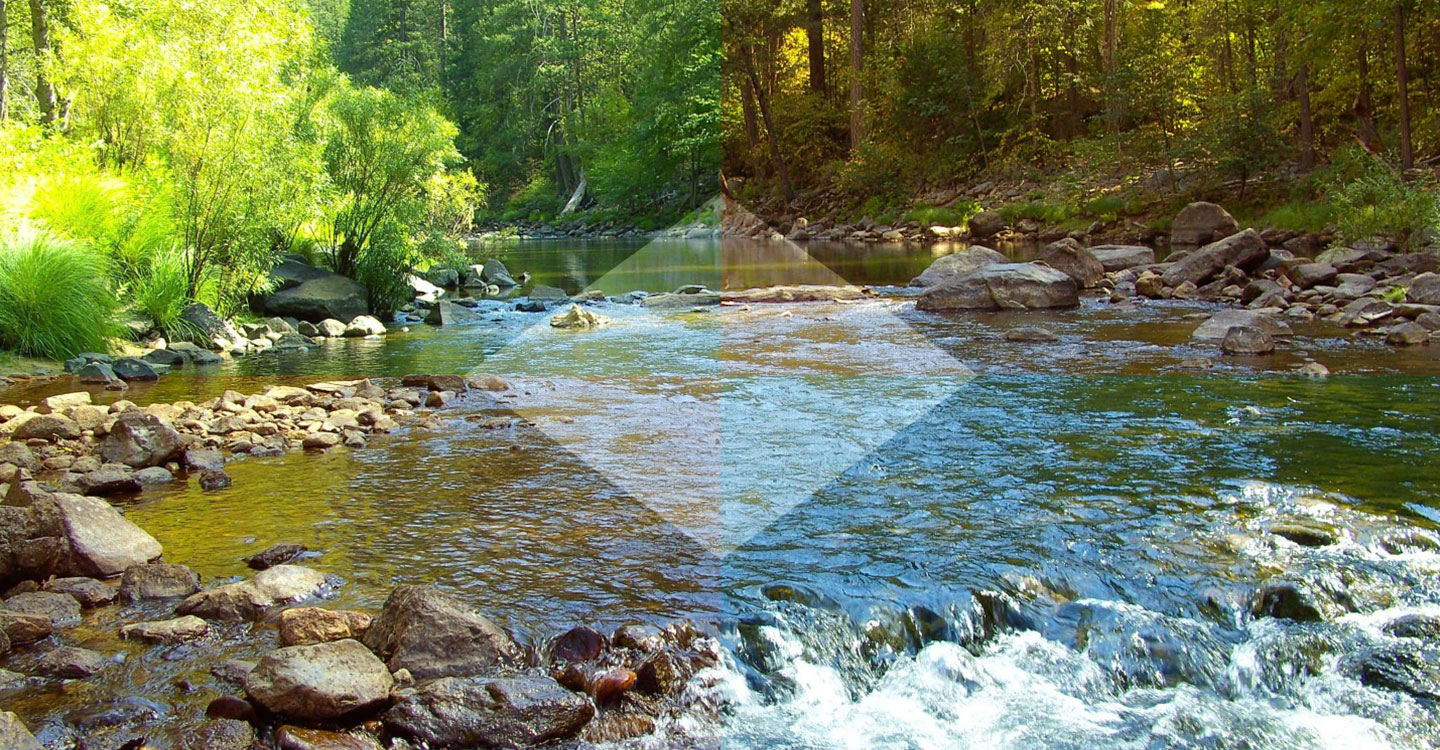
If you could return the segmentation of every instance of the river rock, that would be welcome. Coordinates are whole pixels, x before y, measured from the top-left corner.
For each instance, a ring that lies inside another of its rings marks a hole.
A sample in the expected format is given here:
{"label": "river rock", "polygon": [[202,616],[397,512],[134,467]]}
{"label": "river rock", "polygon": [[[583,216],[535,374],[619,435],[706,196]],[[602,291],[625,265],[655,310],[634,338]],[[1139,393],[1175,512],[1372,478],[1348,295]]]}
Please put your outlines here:
{"label": "river rock", "polygon": [[124,464],[133,468],[161,465],[178,457],[185,446],[180,435],[158,417],[143,411],[133,411],[122,414],[99,447],[99,454],[104,462]]}
{"label": "river rock", "polygon": [[122,601],[131,602],[154,599],[188,597],[200,590],[200,577],[196,572],[183,565],[164,563],[133,565],[126,570],[122,579],[119,594]]}
{"label": "river rock", "polygon": [[479,315],[470,309],[442,299],[435,303],[426,315],[425,322],[430,325],[445,326],[475,321],[479,319]]}
{"label": "river rock", "polygon": [[1224,354],[1244,356],[1269,354],[1275,350],[1275,343],[1273,337],[1263,330],[1250,326],[1234,326],[1229,329],[1222,341],[1221,348]]}
{"label": "river rock", "polygon": [[342,436],[336,433],[324,432],[316,432],[306,435],[302,441],[302,447],[308,451],[323,451],[337,446],[341,443]]}
{"label": "river rock", "polygon": [[274,545],[256,554],[244,559],[248,566],[256,570],[265,570],[275,566],[291,562],[309,549],[303,544],[282,543]]}
{"label": "river rock", "polygon": [[368,315],[361,315],[352,319],[344,331],[344,337],[361,338],[368,336],[383,336],[386,332],[385,326],[377,319]]}
{"label": "river rock", "polygon": [[1105,275],[1105,268],[1093,254],[1073,238],[1067,238],[1048,245],[1039,255],[1037,260],[1071,277],[1080,288],[1088,289],[1098,285]]}
{"label": "river rock", "polygon": [[11,612],[45,617],[49,620],[52,630],[73,627],[81,622],[81,604],[76,598],[68,594],[56,592],[35,591],[16,594],[3,602],[0,607]]}
{"label": "river rock", "polygon": [[15,713],[0,710],[0,746],[8,750],[45,750]]}
{"label": "river rock", "polygon": [[1259,329],[1274,338],[1290,337],[1293,333],[1288,324],[1271,316],[1259,312],[1244,310],[1223,310],[1214,314],[1192,332],[1192,340],[1207,343],[1221,343],[1232,328],[1244,326]]}
{"label": "river rock", "polygon": [[54,629],[48,616],[41,614],[34,614],[11,611],[0,605],[0,631],[4,632],[6,637],[12,646],[16,645],[36,642],[50,636]]}
{"label": "river rock", "polygon": [[1256,267],[1269,257],[1269,251],[1258,232],[1251,229],[1230,236],[1201,248],[1170,265],[1163,273],[1162,279],[1167,286],[1176,287],[1187,281],[1199,286],[1218,276],[1229,266],[1248,271]]}
{"label": "river rock", "polygon": [[81,435],[81,429],[75,421],[61,414],[29,414],[27,419],[16,428],[12,434],[12,439],[21,441],[38,439],[50,442],[78,439]]}
{"label": "river rock", "polygon": [[248,722],[239,720],[219,718],[205,721],[186,731],[178,750],[250,750],[255,740],[254,730]]}
{"label": "river rock", "polygon": [[128,624],[120,628],[120,637],[129,640],[138,640],[148,643],[162,643],[171,644],[192,641],[206,636],[209,632],[209,625],[205,620],[194,616],[184,616],[175,619]]}
{"label": "river rock", "polygon": [[219,316],[205,304],[196,302],[189,305],[182,310],[180,318],[197,340],[206,345],[218,345],[222,342],[233,342],[243,337],[233,324]]}
{"label": "river rock", "polygon": [[603,633],[586,626],[577,626],[554,639],[550,644],[551,662],[582,662],[591,661],[599,657],[608,646],[609,640]]}
{"label": "river rock", "polygon": [[469,676],[514,663],[520,659],[521,649],[499,626],[429,586],[401,585],[390,594],[379,616],[375,618],[364,638],[364,643],[384,659],[391,670],[406,669],[418,680],[449,676]]}
{"label": "river rock", "polygon": [[666,647],[664,633],[657,627],[647,624],[628,624],[617,628],[613,636],[613,641],[616,647],[630,649],[646,653],[655,653]]}
{"label": "river rock", "polygon": [[81,475],[76,479],[75,486],[82,494],[92,496],[107,496],[137,493],[144,487],[131,470],[113,467],[103,468]]}
{"label": "river rock", "polygon": [[483,264],[478,275],[480,280],[487,284],[495,285],[504,288],[511,288],[519,285],[513,278],[503,262],[497,259],[490,259]]}
{"label": "river rock", "polygon": [[1101,263],[1106,273],[1114,273],[1141,266],[1152,265],[1156,263],[1155,251],[1151,247],[1141,246],[1109,245],[1092,246],[1089,251]]}
{"label": "river rock", "polygon": [[1402,616],[1386,624],[1383,629],[1386,634],[1398,638],[1420,639],[1440,643],[1440,616],[1421,614],[1411,614]]}
{"label": "river rock", "polygon": [[119,575],[132,566],[142,564],[159,557],[163,551],[161,545],[145,531],[123,517],[118,511],[103,500],[72,494],[56,493],[54,500],[60,511],[70,551],[62,570],[71,575],[99,577],[103,578]]}
{"label": "river rock", "polygon": [[102,654],[88,649],[68,646],[62,646],[47,653],[37,662],[34,668],[37,674],[64,679],[82,679],[91,677],[103,671],[110,661]]}
{"label": "river rock", "polygon": [[166,468],[156,466],[154,467],[147,467],[139,470],[134,473],[134,478],[143,486],[168,483],[174,481],[174,475]]}
{"label": "river rock", "polygon": [[203,491],[216,491],[232,487],[233,480],[225,471],[217,469],[203,471],[199,478],[198,484]]}
{"label": "river rock", "polygon": [[923,292],[917,300],[917,309],[925,311],[1014,309],[1040,309],[1079,306],[1077,285],[1071,277],[1050,267],[1033,263],[991,265],[966,275],[949,279]]}
{"label": "river rock", "polygon": [[1440,648],[1408,645],[1378,649],[1361,657],[1358,670],[1361,682],[1368,686],[1406,693],[1427,702],[1440,701]]}
{"label": "river rock", "polygon": [[842,286],[820,285],[785,285],[739,290],[726,290],[722,292],[722,302],[742,304],[751,304],[829,302],[856,301],[875,297],[875,293],[868,287],[846,285]]}
{"label": "river rock", "polygon": [[187,362],[186,357],[180,352],[169,349],[155,349],[143,355],[141,359],[151,364],[163,365],[172,369],[183,367]]}
{"label": "river rock", "polygon": [[328,720],[379,708],[388,702],[394,679],[383,663],[359,641],[348,639],[316,645],[283,647],[264,656],[246,678],[245,689],[248,695],[271,712],[311,720]]}
{"label": "river rock", "polygon": [[1329,600],[1305,585],[1286,581],[1266,583],[1257,591],[1252,600],[1252,615],[1257,618],[1268,617],[1304,622],[1316,622],[1329,619],[1335,609]]}
{"label": "river rock", "polygon": [[1330,282],[1338,276],[1339,272],[1334,266],[1327,263],[1314,262],[1300,265],[1290,269],[1287,275],[1302,290]]}
{"label": "river rock", "polygon": [[1407,298],[1414,303],[1428,305],[1440,305],[1440,274],[1429,272],[1416,276],[1412,281],[1408,289]]}
{"label": "river rock", "polygon": [[582,330],[596,328],[608,324],[610,320],[603,316],[598,315],[578,305],[571,305],[565,313],[552,317],[549,324],[553,327],[565,329]]}
{"label": "river rock", "polygon": [[113,367],[114,372],[118,377],[127,382],[152,382],[159,379],[160,372],[157,366],[145,360],[131,357],[117,359]]}
{"label": "river rock", "polygon": [[684,688],[690,677],[690,670],[685,663],[669,650],[662,649],[647,656],[636,671],[637,677],[636,688],[644,692],[656,695],[666,695],[677,694]]}
{"label": "river rock", "polygon": [[90,384],[107,385],[117,382],[119,378],[112,366],[105,363],[94,362],[84,365],[77,373],[81,383]]}
{"label": "river rock", "polygon": [[993,237],[1003,231],[1009,226],[1001,214],[995,211],[982,211],[969,218],[967,225],[972,237],[983,239]]}
{"label": "river rock", "polygon": [[98,580],[86,577],[69,577],[52,579],[44,584],[43,591],[68,595],[72,597],[84,608],[92,608],[110,604],[118,595],[117,589]]}
{"label": "river rock", "polygon": [[1022,326],[1004,332],[1005,341],[1021,343],[1052,343],[1058,341],[1059,337],[1053,332],[1044,328],[1033,326]]}
{"label": "river rock", "polygon": [[7,463],[34,473],[41,470],[41,461],[26,444],[18,442],[9,442],[0,445],[0,463]]}
{"label": "river rock", "polygon": [[552,679],[524,676],[498,679],[480,677],[439,679],[423,685],[384,714],[384,723],[394,733],[417,740],[436,750],[443,748],[513,748],[533,746],[575,737],[595,715],[595,708],[589,699],[564,689]]}
{"label": "river rock", "polygon": [[458,375],[407,375],[402,378],[402,385],[409,387],[423,387],[433,392],[443,392],[464,393],[469,389],[465,377]]}
{"label": "river rock", "polygon": [[1195,202],[1184,207],[1172,222],[1171,235],[1171,244],[1177,246],[1199,246],[1230,236],[1240,231],[1239,223],[1221,206],[1207,202]]}
{"label": "river rock", "polygon": [[640,303],[648,309],[658,309],[663,310],[686,309],[703,306],[718,305],[721,301],[721,294],[702,288],[687,287],[672,293],[662,293],[648,296]]}
{"label": "river rock", "polygon": [[1390,329],[1385,338],[1385,343],[1392,346],[1405,347],[1427,345],[1430,340],[1430,331],[1423,326],[1413,321],[1397,325]]}
{"label": "river rock", "polygon": [[255,620],[273,607],[298,601],[318,594],[327,583],[327,578],[323,573],[299,566],[280,565],[261,572],[249,580],[223,585],[197,593],[187,598],[177,610],[181,615],[192,614],[209,620],[232,621]]}
{"label": "river rock", "polygon": [[912,287],[931,287],[951,278],[963,276],[991,265],[1007,263],[1007,259],[1004,255],[992,249],[976,245],[938,258],[923,272],[909,283]]}
{"label": "river rock", "polygon": [[287,725],[281,727],[276,731],[275,740],[279,750],[384,750],[382,746],[370,735],[335,732]]}
{"label": "river rock", "polygon": [[322,275],[308,280],[294,287],[278,291],[264,300],[263,307],[268,314],[318,323],[327,319],[350,320],[366,313],[368,309],[368,294],[361,284],[343,276],[322,271]]}
{"label": "river rock", "polygon": [[346,639],[361,639],[372,623],[372,616],[361,612],[329,610],[316,607],[298,607],[285,610],[280,614],[278,628],[282,646],[309,645]]}

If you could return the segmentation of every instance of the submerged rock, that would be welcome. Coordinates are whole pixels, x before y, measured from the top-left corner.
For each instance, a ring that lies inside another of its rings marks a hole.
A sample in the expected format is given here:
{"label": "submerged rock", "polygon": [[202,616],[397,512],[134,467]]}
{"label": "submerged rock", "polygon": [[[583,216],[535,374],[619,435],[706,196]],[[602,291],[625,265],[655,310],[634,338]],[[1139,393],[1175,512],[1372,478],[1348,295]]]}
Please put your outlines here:
{"label": "submerged rock", "polygon": [[104,655],[94,651],[78,647],[64,646],[55,649],[44,655],[35,665],[35,671],[42,675],[65,679],[82,679],[94,676],[104,670],[110,662]]}
{"label": "submerged rock", "polygon": [[380,660],[359,641],[347,639],[318,645],[284,647],[266,655],[245,678],[245,690],[250,697],[272,712],[304,719],[327,720],[378,708],[387,703],[394,683],[390,672]]}
{"label": "submerged rock", "polygon": [[304,544],[281,543],[270,547],[261,552],[244,559],[248,566],[256,570],[263,570],[293,561],[309,549]]}
{"label": "submerged rock", "polygon": [[1440,642],[1440,616],[1413,614],[1400,617],[1386,624],[1383,629],[1385,633],[1394,637],[1420,639]]}
{"label": "submerged rock", "polygon": [[121,582],[120,597],[122,601],[133,602],[154,599],[189,597],[200,589],[200,577],[196,572],[183,565],[162,563],[152,563],[132,566],[126,570]]}
{"label": "submerged rock", "polygon": [[1079,305],[1078,289],[1073,279],[1064,273],[1044,265],[1032,263],[1009,263],[991,265],[969,274],[949,279],[936,286],[931,287],[921,294],[916,303],[917,309],[925,311],[1022,309],[1038,309],[1074,307]]}
{"label": "submerged rock", "polygon": [[1271,316],[1249,310],[1222,310],[1201,323],[1192,334],[1192,339],[1197,342],[1214,343],[1222,343],[1232,328],[1243,326],[1258,329],[1274,338],[1289,338],[1293,333],[1288,324]]}
{"label": "submerged rock", "polygon": [[418,680],[449,676],[467,676],[519,662],[521,654],[519,646],[497,625],[429,586],[401,585],[390,594],[379,616],[374,619],[364,638],[365,643],[385,660],[391,670],[406,669]]}
{"label": "submerged rock", "polygon": [[448,677],[425,684],[399,702],[384,715],[384,723],[394,733],[426,743],[430,748],[513,748],[533,746],[575,737],[595,715],[595,707],[588,698],[564,689],[551,678],[521,677],[497,679],[479,677],[465,678]]}
{"label": "submerged rock", "polygon": [[149,643],[180,643],[195,640],[203,637],[209,633],[209,625],[205,620],[194,616],[184,616],[175,619],[128,624],[120,628],[120,636],[124,639],[134,639]]}
{"label": "submerged rock", "polygon": [[261,572],[249,580],[219,586],[190,596],[177,608],[180,615],[192,614],[210,620],[233,621],[256,619],[273,607],[298,601],[318,594],[328,581],[323,573],[299,566],[280,565]]}

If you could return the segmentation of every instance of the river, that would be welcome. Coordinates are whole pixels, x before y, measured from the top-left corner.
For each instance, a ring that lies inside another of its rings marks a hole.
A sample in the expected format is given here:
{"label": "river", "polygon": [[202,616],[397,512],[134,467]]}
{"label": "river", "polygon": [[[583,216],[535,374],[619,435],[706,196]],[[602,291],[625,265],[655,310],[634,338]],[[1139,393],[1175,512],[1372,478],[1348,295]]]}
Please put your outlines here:
{"label": "river", "polygon": [[[690,618],[721,638],[729,659],[694,688],[723,698],[728,707],[722,726],[685,727],[734,748],[1158,748],[1432,747],[1440,738],[1433,706],[1407,693],[1361,684],[1359,663],[1396,642],[1382,627],[1401,614],[1440,614],[1440,379],[1435,351],[1397,351],[1323,323],[1297,325],[1295,341],[1274,357],[1221,361],[1205,374],[1188,370],[1187,357],[1216,354],[1187,341],[1204,304],[1171,302],[1121,309],[1096,299],[1062,313],[933,315],[916,312],[902,285],[933,260],[934,248],[817,246],[810,260],[785,247],[715,243],[533,242],[504,250],[508,267],[569,291],[662,291],[693,282],[726,289],[776,283],[859,283],[883,286],[881,298],[856,304],[731,307],[663,314],[628,305],[597,305],[612,323],[589,333],[550,329],[546,316],[495,305],[475,324],[394,332],[383,341],[334,341],[315,353],[244,358],[203,377],[170,376],[124,396],[143,403],[260,390],[262,384],[425,372],[500,373],[513,387],[497,398],[473,395],[430,425],[375,439],[366,450],[235,461],[233,490],[153,489],[127,503],[127,515],[163,542],[167,557],[215,581],[247,574],[240,558],[276,542],[302,542],[318,553],[308,564],[343,578],[332,603],[375,610],[395,583],[433,581],[531,641],[583,622],[603,626]],[[126,658],[99,678],[2,697],[4,707],[49,726],[36,734],[62,747],[68,726],[113,722],[138,713],[159,726],[181,725],[227,689],[207,672],[217,658],[254,658],[265,641],[236,632],[214,644],[148,649],[117,641],[118,607],[87,615],[79,644]],[[1251,616],[1256,589],[1278,579],[1342,589],[1350,611],[1309,623]],[[1002,332],[1023,323],[1053,329],[1060,341],[1032,346],[1003,341]],[[1329,543],[1308,547],[1273,532],[1296,526],[1318,531]],[[1315,358],[1336,375],[1301,379],[1293,370]],[[21,404],[73,383],[4,394]],[[524,420],[498,430],[479,420],[497,415]]]}

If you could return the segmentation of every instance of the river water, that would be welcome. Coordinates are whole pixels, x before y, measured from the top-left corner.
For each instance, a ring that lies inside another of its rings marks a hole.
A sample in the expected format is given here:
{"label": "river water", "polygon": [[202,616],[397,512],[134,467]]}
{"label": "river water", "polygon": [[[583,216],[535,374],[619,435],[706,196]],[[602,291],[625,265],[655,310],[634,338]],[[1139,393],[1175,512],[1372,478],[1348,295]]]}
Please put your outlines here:
{"label": "river water", "polygon": [[[193,566],[208,582],[246,575],[241,558],[275,542],[303,542],[318,553],[308,564],[341,577],[332,604],[375,609],[395,583],[435,582],[531,641],[583,622],[601,626],[692,619],[722,639],[729,659],[692,689],[724,698],[724,720],[639,744],[662,747],[705,737],[733,748],[1161,748],[1432,747],[1440,738],[1434,707],[1406,692],[1363,685],[1359,666],[1369,653],[1403,644],[1382,628],[1402,614],[1440,614],[1440,385],[1437,352],[1395,350],[1324,324],[1299,325],[1288,349],[1270,358],[1222,361],[1205,374],[1186,370],[1186,357],[1216,354],[1187,342],[1203,304],[1157,303],[1123,311],[1096,300],[1064,313],[933,315],[916,312],[902,285],[941,252],[930,248],[816,246],[808,258],[788,246],[718,243],[525,243],[504,252],[509,267],[566,290],[661,291],[692,282],[727,288],[798,282],[889,285],[875,301],[654,313],[636,305],[596,305],[612,323],[593,332],[563,332],[497,302],[475,324],[395,332],[383,342],[338,341],[315,353],[242,359],[201,377],[173,376],[125,395],[140,402],[258,391],[267,383],[428,372],[501,373],[513,388],[497,397],[472,395],[428,424],[374,440],[364,451],[234,461],[232,490],[155,489],[127,504],[127,515],[164,543],[167,560]],[[71,727],[137,720],[180,727],[227,689],[207,673],[218,658],[253,658],[275,639],[266,624],[201,646],[145,649],[115,640],[115,625],[136,613],[92,612],[73,640],[124,659],[100,678],[0,697],[61,748]],[[1284,579],[1343,591],[1346,610],[1319,624],[1252,617],[1250,600],[1260,585]],[[1058,344],[1005,343],[1004,330],[1041,324],[1060,335]],[[1293,525],[1323,531],[1334,543],[1305,547],[1271,531]],[[1313,381],[1292,373],[1313,358],[1337,374]],[[21,404],[73,384],[3,394]],[[30,653],[0,665],[23,672]],[[499,415],[516,421],[503,429],[482,421]]]}

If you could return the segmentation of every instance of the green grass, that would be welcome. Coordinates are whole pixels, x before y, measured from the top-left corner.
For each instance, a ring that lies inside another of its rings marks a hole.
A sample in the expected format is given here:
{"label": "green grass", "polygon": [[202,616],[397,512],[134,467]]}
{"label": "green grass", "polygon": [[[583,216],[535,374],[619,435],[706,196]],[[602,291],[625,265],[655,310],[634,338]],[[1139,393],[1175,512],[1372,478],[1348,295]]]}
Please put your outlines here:
{"label": "green grass", "polygon": [[1071,218],[1071,213],[1069,207],[1062,203],[1043,201],[1031,201],[1023,203],[1009,204],[996,209],[1006,221],[1012,225],[1026,219],[1032,220],[1044,225],[1059,225]]}
{"label": "green grass", "polygon": [[969,219],[981,210],[978,203],[968,200],[960,200],[949,206],[936,206],[925,204],[919,204],[915,206],[904,216],[904,220],[916,222],[924,227],[935,226],[965,226]]}
{"label": "green grass", "polygon": [[170,340],[194,340],[196,332],[180,317],[188,303],[188,275],[183,252],[176,248],[153,253],[146,267],[142,269],[131,289],[131,298],[136,310],[148,317]]}
{"label": "green grass", "polygon": [[29,230],[23,230],[0,237],[0,346],[25,355],[64,359],[85,351],[104,351],[115,328],[113,320],[115,298],[106,283],[104,265],[98,254],[46,233]]}
{"label": "green grass", "polygon": [[1336,217],[1335,209],[1329,202],[1316,200],[1291,202],[1271,208],[1264,213],[1257,222],[1257,226],[1285,231],[1310,232],[1319,232],[1334,224]]}

